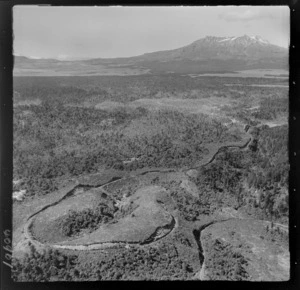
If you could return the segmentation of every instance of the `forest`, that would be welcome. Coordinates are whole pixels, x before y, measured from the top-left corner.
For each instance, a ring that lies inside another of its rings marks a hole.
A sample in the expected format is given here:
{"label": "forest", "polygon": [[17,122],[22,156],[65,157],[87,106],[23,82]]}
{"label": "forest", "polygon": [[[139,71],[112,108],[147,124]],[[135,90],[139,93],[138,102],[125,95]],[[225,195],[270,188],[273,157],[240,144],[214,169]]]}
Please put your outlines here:
{"label": "forest", "polygon": [[[88,173],[96,173],[101,167],[122,170],[134,170],[145,167],[157,167],[178,168],[192,164],[200,160],[207,151],[205,144],[214,142],[237,141],[241,138],[235,134],[228,134],[228,129],[219,122],[209,120],[203,115],[185,115],[175,111],[167,111],[151,112],[144,108],[138,108],[129,112],[125,109],[116,109],[110,112],[90,108],[74,107],[64,107],[58,104],[51,104],[46,102],[39,105],[33,105],[19,106],[15,108],[14,129],[14,173],[15,179],[22,179],[19,187],[27,190],[30,195],[49,193],[57,189],[59,180],[69,176],[77,176]],[[136,158],[133,162],[124,163],[131,158]]]}
{"label": "forest", "polygon": [[114,250],[107,253],[98,254],[82,262],[80,255],[63,254],[56,250],[48,249],[41,253],[37,251],[32,245],[29,253],[22,260],[16,259],[13,261],[14,267],[12,274],[13,279],[21,282],[26,281],[44,282],[61,280],[66,281],[88,281],[111,280],[181,280],[191,278],[193,273],[190,265],[184,261],[178,259],[176,247],[170,244],[163,244],[158,247],[152,247],[145,249],[132,248],[128,250]]}
{"label": "forest", "polygon": [[[288,153],[286,149],[288,136],[286,126],[260,129],[257,148],[255,151],[232,151],[228,150],[218,156],[216,162],[199,171],[196,183],[201,190],[201,195],[209,204],[213,204],[221,206],[227,205],[232,205],[237,209],[241,207],[245,207],[255,216],[266,219],[282,221],[287,221],[289,215],[288,182],[289,170]],[[260,192],[257,197],[254,192]],[[254,195],[248,193],[252,192]]]}

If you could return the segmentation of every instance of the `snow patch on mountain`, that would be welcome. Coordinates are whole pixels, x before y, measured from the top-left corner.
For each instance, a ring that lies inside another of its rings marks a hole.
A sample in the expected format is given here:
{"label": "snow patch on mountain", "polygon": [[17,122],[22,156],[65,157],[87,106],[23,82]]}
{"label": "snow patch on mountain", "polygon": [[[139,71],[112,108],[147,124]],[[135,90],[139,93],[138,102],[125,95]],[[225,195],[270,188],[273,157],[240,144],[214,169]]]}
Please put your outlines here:
{"label": "snow patch on mountain", "polygon": [[270,43],[266,40],[265,40],[259,36],[249,36],[246,35],[242,36],[235,36],[222,38],[216,41],[220,43],[223,42],[233,42],[235,41],[239,43],[244,43],[245,45],[253,43],[269,44]]}

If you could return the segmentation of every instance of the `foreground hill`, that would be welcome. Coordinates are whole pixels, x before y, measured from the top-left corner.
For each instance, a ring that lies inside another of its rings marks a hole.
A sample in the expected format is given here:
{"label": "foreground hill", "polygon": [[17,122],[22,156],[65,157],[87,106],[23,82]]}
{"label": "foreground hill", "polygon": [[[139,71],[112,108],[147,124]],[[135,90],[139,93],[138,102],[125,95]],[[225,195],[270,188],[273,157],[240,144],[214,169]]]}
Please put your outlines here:
{"label": "foreground hill", "polygon": [[188,45],[177,49],[147,53],[136,57],[104,59],[100,58],[87,60],[65,61],[61,61],[53,59],[32,59],[22,56],[16,56],[15,61],[14,74],[17,75],[121,75],[127,75],[151,73],[185,73],[224,72],[251,69],[288,69],[288,50],[272,44],[258,36],[249,36],[245,35],[238,37],[220,37],[208,36],[198,40]]}

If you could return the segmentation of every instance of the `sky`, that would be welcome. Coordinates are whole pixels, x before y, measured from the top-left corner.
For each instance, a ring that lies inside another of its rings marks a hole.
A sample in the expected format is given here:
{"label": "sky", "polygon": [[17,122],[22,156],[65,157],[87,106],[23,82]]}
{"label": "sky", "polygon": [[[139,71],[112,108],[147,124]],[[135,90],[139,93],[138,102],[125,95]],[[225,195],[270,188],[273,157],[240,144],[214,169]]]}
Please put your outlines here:
{"label": "sky", "polygon": [[63,59],[130,57],[150,52],[179,48],[206,36],[241,36],[246,34],[250,36],[258,35],[272,43],[287,48],[289,44],[289,19],[290,11],[288,6],[230,6],[200,7],[110,7],[78,7],[14,6],[13,13],[14,45],[14,54],[35,58],[52,58]]}

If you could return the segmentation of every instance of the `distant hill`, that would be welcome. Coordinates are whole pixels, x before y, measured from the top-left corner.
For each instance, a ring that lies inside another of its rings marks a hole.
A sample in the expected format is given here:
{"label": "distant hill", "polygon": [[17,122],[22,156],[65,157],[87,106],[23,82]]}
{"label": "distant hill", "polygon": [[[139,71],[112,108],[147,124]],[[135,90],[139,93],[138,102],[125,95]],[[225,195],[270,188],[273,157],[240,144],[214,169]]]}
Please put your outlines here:
{"label": "distant hill", "polygon": [[14,75],[28,74],[37,75],[83,75],[112,74],[167,73],[185,73],[224,72],[251,69],[288,69],[288,50],[272,44],[258,36],[249,36],[245,35],[238,37],[220,37],[208,36],[183,47],[171,50],[148,53],[138,56],[126,58],[114,58],[106,59],[100,58],[84,60],[63,61],[52,59],[33,59],[22,56],[15,56],[15,60]]}

